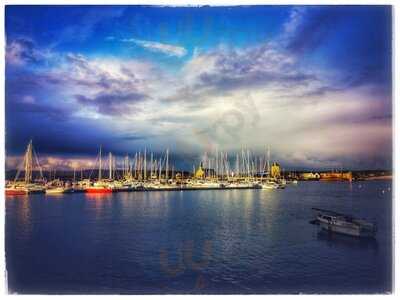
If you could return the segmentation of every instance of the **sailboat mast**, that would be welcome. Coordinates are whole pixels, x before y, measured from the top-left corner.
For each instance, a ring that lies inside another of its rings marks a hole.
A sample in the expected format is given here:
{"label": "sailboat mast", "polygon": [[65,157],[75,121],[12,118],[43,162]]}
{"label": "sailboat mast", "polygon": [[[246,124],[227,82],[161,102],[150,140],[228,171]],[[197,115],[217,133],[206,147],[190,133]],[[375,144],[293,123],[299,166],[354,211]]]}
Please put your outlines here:
{"label": "sailboat mast", "polygon": [[267,172],[269,178],[270,176],[270,150],[268,147],[267,152]]}
{"label": "sailboat mast", "polygon": [[150,179],[152,179],[153,173],[153,152],[151,152],[150,163]]}
{"label": "sailboat mast", "polygon": [[145,147],[144,154],[144,180],[148,179],[147,178],[147,158],[146,156],[147,150]]}
{"label": "sailboat mast", "polygon": [[219,171],[218,166],[218,150],[216,147],[216,159],[215,163],[216,175],[217,180],[218,178]]}
{"label": "sailboat mast", "polygon": [[30,183],[32,180],[32,140],[31,140],[28,145],[25,156],[25,183]]}
{"label": "sailboat mast", "polygon": [[113,153],[109,152],[109,178],[111,181],[112,177],[112,154]]}
{"label": "sailboat mast", "polygon": [[135,153],[134,162],[134,178],[137,179],[137,152]]}
{"label": "sailboat mast", "polygon": [[100,145],[99,158],[99,171],[98,178],[99,182],[101,179],[101,177],[102,173],[101,175],[102,163],[102,149]]}
{"label": "sailboat mast", "polygon": [[159,160],[159,165],[158,163],[159,167],[159,180],[161,180],[162,165],[161,158]]}
{"label": "sailboat mast", "polygon": [[250,175],[250,154],[248,148],[247,150],[247,176],[249,179]]}
{"label": "sailboat mast", "polygon": [[167,147],[166,156],[166,177],[165,175],[166,179],[167,181],[168,179],[168,168],[169,156],[168,158],[169,154],[169,150]]}
{"label": "sailboat mast", "polygon": [[208,157],[208,164],[207,177],[210,178],[210,174],[211,164],[211,154],[209,159]]}
{"label": "sailboat mast", "polygon": [[239,176],[239,155],[240,154],[236,153],[236,178],[240,177]]}

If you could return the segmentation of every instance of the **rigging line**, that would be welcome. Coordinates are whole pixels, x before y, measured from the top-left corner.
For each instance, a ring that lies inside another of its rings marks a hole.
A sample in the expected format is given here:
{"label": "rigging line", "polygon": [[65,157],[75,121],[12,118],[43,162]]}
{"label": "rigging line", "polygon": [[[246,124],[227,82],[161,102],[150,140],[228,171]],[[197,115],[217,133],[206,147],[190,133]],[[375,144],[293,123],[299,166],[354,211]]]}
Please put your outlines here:
{"label": "rigging line", "polygon": [[26,156],[26,152],[28,151],[25,151],[24,158],[20,164],[17,169],[17,172],[14,179],[14,184],[17,181],[19,176],[22,169],[25,164]]}
{"label": "rigging line", "polygon": [[40,179],[42,180],[44,179],[42,169],[40,165],[38,157],[34,149],[33,144],[32,146],[32,150],[37,164],[39,169],[40,175]]}
{"label": "rigging line", "polygon": [[14,182],[16,182],[20,174],[22,168],[25,164],[25,160],[26,158],[24,154],[24,158],[20,164],[17,169],[17,172],[14,179]]}
{"label": "rigging line", "polygon": [[[96,156],[95,165],[96,167],[96,165],[99,160],[99,154]],[[89,180],[90,180],[93,173],[94,169],[91,169],[91,171],[89,175]]]}

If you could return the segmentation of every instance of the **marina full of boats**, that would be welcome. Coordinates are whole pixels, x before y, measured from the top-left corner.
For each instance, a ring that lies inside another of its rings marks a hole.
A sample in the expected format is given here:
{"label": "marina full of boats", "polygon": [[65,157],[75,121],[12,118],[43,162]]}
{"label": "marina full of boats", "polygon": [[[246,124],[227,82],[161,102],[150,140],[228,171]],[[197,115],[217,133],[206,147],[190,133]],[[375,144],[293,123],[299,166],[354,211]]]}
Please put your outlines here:
{"label": "marina full of boats", "polygon": [[[97,169],[92,171],[88,178],[83,178],[82,171],[78,181],[75,170],[73,178],[64,180],[54,178],[51,180],[44,177],[38,158],[33,148],[32,141],[30,141],[24,155],[22,164],[18,170],[14,180],[6,182],[5,195],[24,195],[36,193],[57,194],[82,192],[87,193],[109,193],[129,191],[153,191],[186,190],[221,189],[282,189],[291,183],[297,184],[297,180],[290,180],[282,177],[276,163],[270,166],[269,159],[269,150],[267,157],[258,160],[250,157],[249,151],[244,151],[236,156],[235,166],[231,167],[226,153],[216,153],[213,158],[208,157],[206,153],[197,169],[194,168],[192,175],[181,172],[176,172],[174,166],[169,165],[169,152],[168,149],[163,157],[157,159],[151,152],[149,156],[145,149],[144,153],[137,152],[132,159],[125,157],[123,163],[123,167],[116,168],[116,158],[109,152],[108,159],[104,161],[101,147],[96,160]],[[34,179],[34,170],[39,173],[38,178]],[[23,174],[23,179],[18,178]]]}
{"label": "marina full of boats", "polygon": [[[47,180],[44,176],[31,141],[24,155],[22,165],[18,170],[14,180],[6,182],[5,195],[26,195],[38,193],[43,193],[51,195],[73,193],[105,194],[118,192],[141,191],[171,191],[194,190],[253,189],[278,190],[283,189],[289,184],[297,184],[297,180],[293,178],[285,178],[280,171],[280,167],[277,163],[269,164],[269,151],[264,159],[259,159],[258,167],[256,167],[256,159],[252,159],[248,151],[237,155],[235,167],[231,167],[226,153],[216,153],[212,159],[205,154],[197,169],[193,168],[193,173],[175,172],[175,168],[169,164],[169,153],[168,149],[163,158],[155,159],[152,152],[148,160],[147,151],[136,153],[132,160],[125,156],[122,168],[116,168],[115,158],[109,152],[107,160],[104,164],[101,147],[96,160],[97,169],[91,171],[89,177],[85,179],[82,172],[78,181],[75,170],[72,178],[62,180],[50,175]],[[317,215],[310,223],[319,225],[322,229],[331,233],[338,233],[358,237],[374,237],[377,231],[377,225],[373,222],[369,222],[363,219],[323,209],[313,208]],[[34,179],[34,162],[36,163],[39,174],[38,178]],[[23,172],[23,180],[18,179]]]}

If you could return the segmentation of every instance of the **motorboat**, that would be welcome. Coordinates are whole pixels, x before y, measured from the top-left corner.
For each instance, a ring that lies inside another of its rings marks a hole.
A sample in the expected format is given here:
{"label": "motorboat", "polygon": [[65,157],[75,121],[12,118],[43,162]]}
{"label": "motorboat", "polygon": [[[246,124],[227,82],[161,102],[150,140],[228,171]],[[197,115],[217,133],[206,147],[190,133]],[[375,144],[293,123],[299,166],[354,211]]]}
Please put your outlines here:
{"label": "motorboat", "polygon": [[326,231],[344,234],[352,236],[361,237],[374,237],[377,231],[377,226],[374,222],[369,222],[363,219],[354,217],[350,215],[343,214],[332,211],[316,208],[312,209],[317,212],[316,220],[320,227]]}

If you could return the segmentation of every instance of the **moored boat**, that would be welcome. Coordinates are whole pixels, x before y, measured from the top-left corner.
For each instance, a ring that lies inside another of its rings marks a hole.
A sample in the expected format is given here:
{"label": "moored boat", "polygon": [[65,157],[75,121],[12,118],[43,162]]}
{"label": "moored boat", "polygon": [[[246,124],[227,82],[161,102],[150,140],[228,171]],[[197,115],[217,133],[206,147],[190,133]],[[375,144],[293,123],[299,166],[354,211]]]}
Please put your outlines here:
{"label": "moored boat", "polygon": [[85,191],[87,193],[109,193],[113,192],[113,188],[106,182],[98,181],[93,184],[93,185],[86,188]]}
{"label": "moored boat", "polygon": [[107,187],[103,186],[105,187],[97,186],[91,186],[93,187],[86,188],[85,192],[88,193],[112,193],[113,190],[111,188]]}
{"label": "moored boat", "polygon": [[336,212],[320,209],[314,208],[312,209],[318,212],[316,219],[321,228],[330,232],[340,233],[352,236],[361,237],[372,237],[376,235],[377,229],[376,224],[359,218],[356,218],[350,215],[341,214]]}
{"label": "moored boat", "polygon": [[[15,178],[12,182],[6,183],[5,194],[8,195],[22,195],[34,193],[44,193],[43,176],[41,168],[39,164],[39,160],[36,155],[33,149],[32,140],[28,143],[25,153],[23,157],[23,163],[24,169],[22,170],[18,168]],[[34,166],[33,163],[35,160],[40,173],[40,180],[34,180],[33,175]],[[24,181],[19,181],[18,178],[21,171],[25,172],[24,173]]]}
{"label": "moored boat", "polygon": [[98,158],[99,158],[98,180],[92,185],[89,186],[85,188],[85,192],[88,193],[109,193],[113,192],[113,190],[112,183],[102,180],[102,150],[100,146],[99,154]]}
{"label": "moored boat", "polygon": [[70,188],[60,187],[50,187],[52,188],[47,188],[45,192],[47,193],[45,194],[59,194],[71,192],[74,191]]}
{"label": "moored boat", "polygon": [[262,189],[276,189],[280,188],[279,184],[278,184],[275,182],[266,182],[261,184]]}
{"label": "moored boat", "polygon": [[27,186],[26,184],[26,189],[27,189],[29,194],[38,193],[44,193],[45,191],[45,187],[43,185],[35,184],[28,184]]}
{"label": "moored boat", "polygon": [[84,188],[85,192],[88,193],[110,193],[114,191],[115,190],[117,190],[113,184],[109,182],[101,180],[98,180],[91,185]]}
{"label": "moored boat", "polygon": [[5,194],[8,195],[24,195],[28,194],[28,190],[24,187],[12,186],[10,186],[5,188]]}

